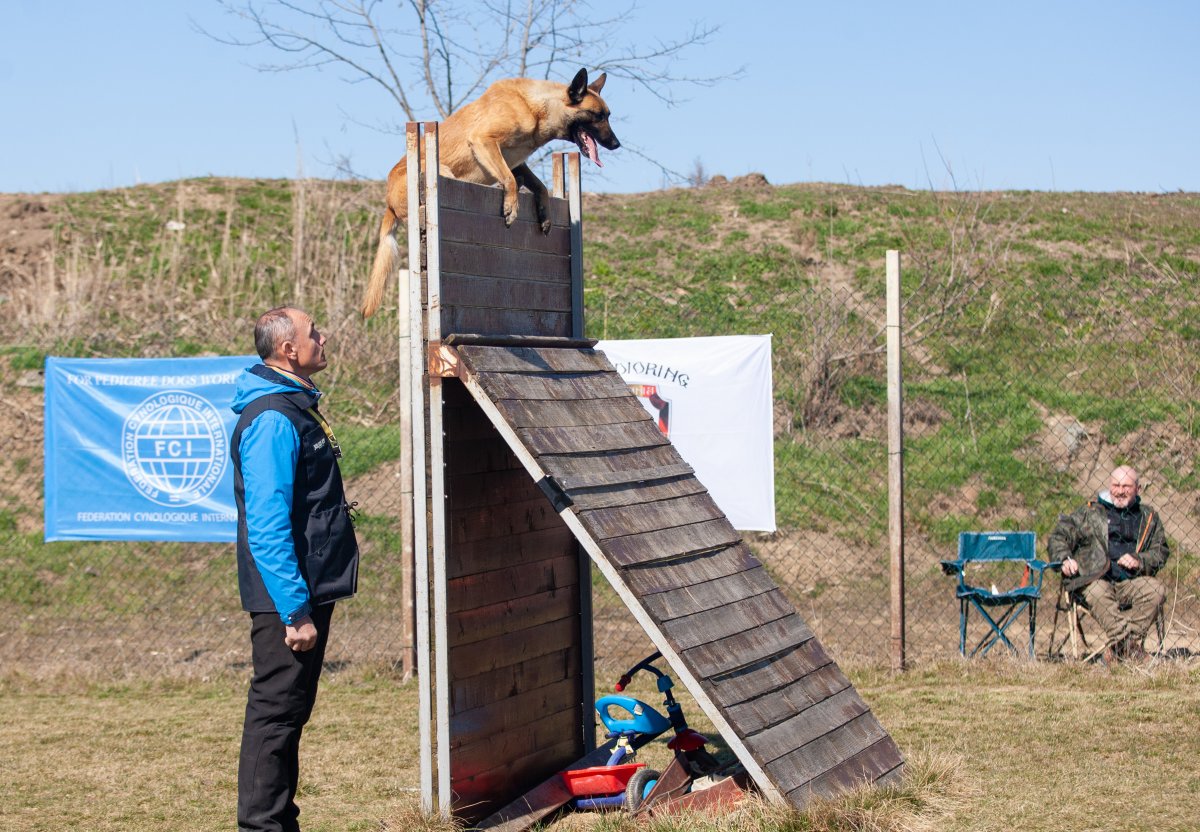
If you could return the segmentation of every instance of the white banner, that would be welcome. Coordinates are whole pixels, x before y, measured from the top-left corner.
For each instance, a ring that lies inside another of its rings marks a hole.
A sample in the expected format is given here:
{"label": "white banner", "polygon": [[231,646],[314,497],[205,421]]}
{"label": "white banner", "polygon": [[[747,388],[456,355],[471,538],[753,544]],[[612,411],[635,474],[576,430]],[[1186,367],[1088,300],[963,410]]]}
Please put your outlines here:
{"label": "white banner", "polygon": [[600,341],[596,348],[604,352],[695,473],[736,529],[775,532],[773,445],[771,335]]}

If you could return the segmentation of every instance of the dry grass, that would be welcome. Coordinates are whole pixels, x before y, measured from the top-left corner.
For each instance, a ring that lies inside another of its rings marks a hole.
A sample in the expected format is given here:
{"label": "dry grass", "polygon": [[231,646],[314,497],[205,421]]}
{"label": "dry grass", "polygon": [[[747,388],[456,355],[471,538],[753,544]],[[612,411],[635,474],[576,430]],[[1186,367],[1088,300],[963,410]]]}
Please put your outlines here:
{"label": "dry grass", "polygon": [[[753,800],[723,815],[657,818],[636,827],[654,832],[843,832],[918,832],[922,830],[1195,830],[1194,808],[1200,798],[1200,757],[1196,731],[1200,716],[1197,668],[1170,664],[1109,672],[1090,667],[1038,665],[999,660],[970,664],[955,662],[920,667],[898,678],[870,668],[851,672],[857,686],[909,757],[908,777],[900,787],[859,793],[797,814]],[[213,830],[232,828],[235,796],[235,768],[244,694],[242,682],[226,679],[200,684],[159,683],[100,685],[68,677],[37,680],[9,674],[0,681],[0,795],[0,828],[14,832],[69,829],[132,832],[178,828]],[[453,825],[419,814],[416,795],[415,687],[387,676],[345,673],[328,677],[305,738],[300,802],[307,832],[453,832]],[[624,832],[636,828],[627,817],[616,815],[576,815],[556,822],[549,829]]]}

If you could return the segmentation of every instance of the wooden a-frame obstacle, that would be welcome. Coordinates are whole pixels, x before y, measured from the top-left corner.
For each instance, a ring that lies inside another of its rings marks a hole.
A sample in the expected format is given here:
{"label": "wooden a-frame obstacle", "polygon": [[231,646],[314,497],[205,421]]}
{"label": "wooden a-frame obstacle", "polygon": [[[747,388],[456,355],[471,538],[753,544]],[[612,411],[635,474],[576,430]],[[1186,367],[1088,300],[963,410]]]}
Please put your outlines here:
{"label": "wooden a-frame obstacle", "polygon": [[506,228],[500,208],[504,192],[439,176],[437,123],[407,126],[410,270],[401,309],[409,309],[415,564],[422,796],[424,805],[490,830],[519,831],[567,801],[556,773],[603,759],[594,740],[590,563],[604,575],[768,800],[801,807],[813,796],[829,796],[865,783],[894,782],[903,767],[896,745],[602,353],[583,337],[582,232],[579,154],[555,154],[550,234],[541,234],[530,194],[521,194],[520,219]]}

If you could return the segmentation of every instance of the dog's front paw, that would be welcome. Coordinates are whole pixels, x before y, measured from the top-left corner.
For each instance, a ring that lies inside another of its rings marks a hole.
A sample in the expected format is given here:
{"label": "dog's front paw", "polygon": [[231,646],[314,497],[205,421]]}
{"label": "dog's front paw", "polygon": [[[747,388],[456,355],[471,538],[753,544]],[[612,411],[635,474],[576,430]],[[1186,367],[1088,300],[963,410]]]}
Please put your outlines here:
{"label": "dog's front paw", "polygon": [[504,217],[506,226],[510,227],[518,217],[519,210],[517,201],[513,200],[511,204],[506,199],[504,206]]}

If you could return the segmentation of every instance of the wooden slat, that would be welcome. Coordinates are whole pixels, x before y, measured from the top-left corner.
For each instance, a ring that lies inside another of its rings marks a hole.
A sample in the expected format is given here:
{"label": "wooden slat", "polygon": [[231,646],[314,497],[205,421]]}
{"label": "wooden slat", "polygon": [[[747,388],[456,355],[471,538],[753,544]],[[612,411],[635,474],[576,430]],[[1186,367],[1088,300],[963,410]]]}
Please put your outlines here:
{"label": "wooden slat", "polygon": [[592,534],[600,540],[686,526],[724,518],[724,515],[709,495],[703,494],[687,496],[660,502],[581,512],[580,519]]}
{"label": "wooden slat", "polygon": [[903,774],[903,759],[892,738],[885,736],[839,765],[789,793],[788,797],[794,804],[801,805],[816,797],[829,799],[869,783],[880,786],[898,782]]}
{"label": "wooden slat", "polygon": [[578,619],[572,617],[530,628],[522,631],[456,648],[450,651],[457,678],[463,678],[492,671],[577,645],[578,641]]}
{"label": "wooden slat", "polygon": [[573,678],[549,685],[477,708],[451,715],[452,748],[457,748],[512,730],[517,730],[549,713],[555,713],[579,705],[579,679]]}
{"label": "wooden slat", "polygon": [[570,230],[562,224],[552,227],[549,234],[544,234],[535,222],[518,220],[510,227],[506,227],[502,219],[453,210],[442,210],[440,217],[440,232],[443,240],[470,242],[482,245],[525,251],[535,251],[570,256]]}
{"label": "wooden slat", "polygon": [[[620,567],[641,566],[665,559],[672,559],[739,545],[742,537],[726,520],[721,519],[668,529],[606,540],[604,547],[612,563]],[[747,548],[745,554],[753,557]],[[721,576],[713,575],[709,579]]]}
{"label": "wooden slat", "polygon": [[518,433],[530,451],[536,455],[575,452],[590,452],[652,447],[669,444],[668,440],[650,419],[640,419],[636,421],[618,424],[575,427],[521,428]]}
{"label": "wooden slat", "polygon": [[698,674],[704,677],[714,677],[790,650],[813,637],[811,630],[799,616],[793,613],[788,616],[753,629],[692,648],[684,653]]}
{"label": "wooden slat", "polygon": [[453,475],[447,478],[452,512],[486,506],[501,506],[512,500],[531,500],[542,494],[522,467],[501,471],[488,471],[470,474]]}
{"label": "wooden slat", "polygon": [[544,455],[538,459],[539,465],[562,483],[572,477],[592,477],[608,472],[636,472],[685,463],[673,446],[667,445],[653,448],[595,454]]}
{"label": "wooden slat", "polygon": [[448,581],[449,611],[453,613],[490,605],[508,599],[541,593],[577,585],[578,581],[578,569],[573,553],[565,552],[551,559],[532,563],[508,565],[496,570],[460,576]]}
{"label": "wooden slat", "polygon": [[575,737],[578,731],[579,708],[577,703],[570,707],[539,715],[534,719],[497,734],[493,734],[456,747],[452,775],[455,780],[470,778],[491,770],[506,761],[528,756],[544,748],[555,746],[567,739]]}
{"label": "wooden slat", "polygon": [[493,335],[558,335],[569,337],[571,333],[571,319],[569,313],[533,310],[514,310],[458,305],[441,309],[441,331],[447,333]]}
{"label": "wooden slat", "polygon": [[452,512],[449,518],[451,541],[454,544],[492,537],[507,536],[558,526],[563,522],[545,497],[538,495],[526,500],[516,501],[501,507],[489,506]]}
{"label": "wooden slat", "polygon": [[503,400],[496,403],[497,408],[511,426],[515,429],[535,427],[560,427],[619,424],[650,417],[637,401],[629,398],[607,398],[576,401],[532,400]]}
{"label": "wooden slat", "polygon": [[449,643],[451,648],[518,631],[571,616],[577,616],[579,612],[579,595],[577,585],[573,584],[568,586],[517,598],[508,598],[493,604],[451,614],[448,621]]}
{"label": "wooden slat", "polygon": [[482,246],[472,242],[442,241],[442,272],[486,277],[533,280],[570,287],[570,259],[565,255]]}
{"label": "wooden slat", "polygon": [[713,580],[761,566],[746,546],[740,544],[722,549],[668,561],[659,561],[627,569],[622,573],[626,583],[636,594],[642,596],[657,592],[663,592]]}
{"label": "wooden slat", "polygon": [[468,368],[477,373],[504,373],[508,372],[531,373],[547,372],[551,373],[570,372],[613,372],[612,368],[604,354],[590,349],[563,349],[528,347],[485,347],[468,345],[458,348]]}
{"label": "wooden slat", "polygon": [[454,475],[476,473],[487,471],[501,471],[520,468],[521,464],[508,447],[497,435],[470,440],[446,442],[445,453],[447,469]]}
{"label": "wooden slat", "polygon": [[[504,190],[498,187],[473,183],[441,176],[438,184],[440,201],[443,208],[458,211],[472,211],[491,217],[495,216],[502,225]],[[518,192],[519,222],[536,223],[536,209],[532,193],[523,190]],[[565,226],[569,225],[569,207],[566,199],[551,197],[549,201],[549,210],[552,223]]]}
{"label": "wooden slat", "polygon": [[721,606],[704,610],[664,624],[663,630],[679,650],[685,650],[763,626],[795,613],[794,607],[776,588],[762,594]]}
{"label": "wooden slat", "polygon": [[582,743],[576,739],[568,738],[553,747],[541,749],[531,755],[513,760],[502,761],[497,768],[466,778],[454,780],[452,784],[455,793],[454,814],[468,824],[486,817],[500,808],[508,801],[519,796],[520,790],[515,784],[537,782],[551,776],[557,777],[562,768],[582,752]]}
{"label": "wooden slat", "polygon": [[724,706],[732,706],[780,689],[813,672],[830,664],[831,660],[818,640],[814,638],[779,656],[769,658],[721,677],[708,679],[706,683],[715,702]]}
{"label": "wooden slat", "polygon": [[474,276],[442,271],[442,302],[444,306],[483,306],[499,309],[532,310],[570,313],[570,286],[566,285],[524,280]]}
{"label": "wooden slat", "polygon": [[447,555],[447,575],[452,579],[474,574],[572,555],[577,551],[577,543],[572,533],[565,525],[502,538],[483,539],[452,545]]}
{"label": "wooden slat", "polygon": [[676,590],[644,596],[642,600],[647,609],[657,621],[666,622],[702,611],[718,607],[760,594],[777,587],[765,568],[760,567],[693,586],[685,587]]}
{"label": "wooden slat", "polygon": [[592,374],[567,374],[551,376],[512,374],[482,374],[479,378],[480,384],[492,399],[548,399],[560,401],[625,397],[631,395],[626,383],[616,373],[596,373]]}
{"label": "wooden slat", "polygon": [[572,491],[569,495],[577,511],[587,511],[632,505],[637,503],[658,501],[693,495],[708,493],[702,484],[691,475],[685,478],[647,483],[637,483],[609,486],[593,489]]}
{"label": "wooden slat", "polygon": [[750,738],[749,745],[763,762],[767,764],[824,735],[833,728],[844,724],[869,711],[866,704],[851,686],[837,693]]}
{"label": "wooden slat", "polygon": [[576,646],[571,646],[488,672],[464,678],[452,678],[450,692],[452,712],[461,712],[476,708],[580,675],[580,649]]}
{"label": "wooden slat", "polygon": [[767,770],[782,790],[789,792],[836,768],[886,736],[886,732],[871,713],[867,712],[766,765]]}
{"label": "wooden slat", "polygon": [[585,472],[556,478],[562,488],[573,493],[579,490],[599,488],[654,481],[693,475],[694,471],[688,463],[681,462],[672,464],[655,466],[650,468],[628,469],[616,471],[603,471]]}
{"label": "wooden slat", "polygon": [[835,663],[831,662],[780,687],[751,699],[729,707],[727,711],[731,719],[749,736],[779,723],[850,686],[850,681]]}

